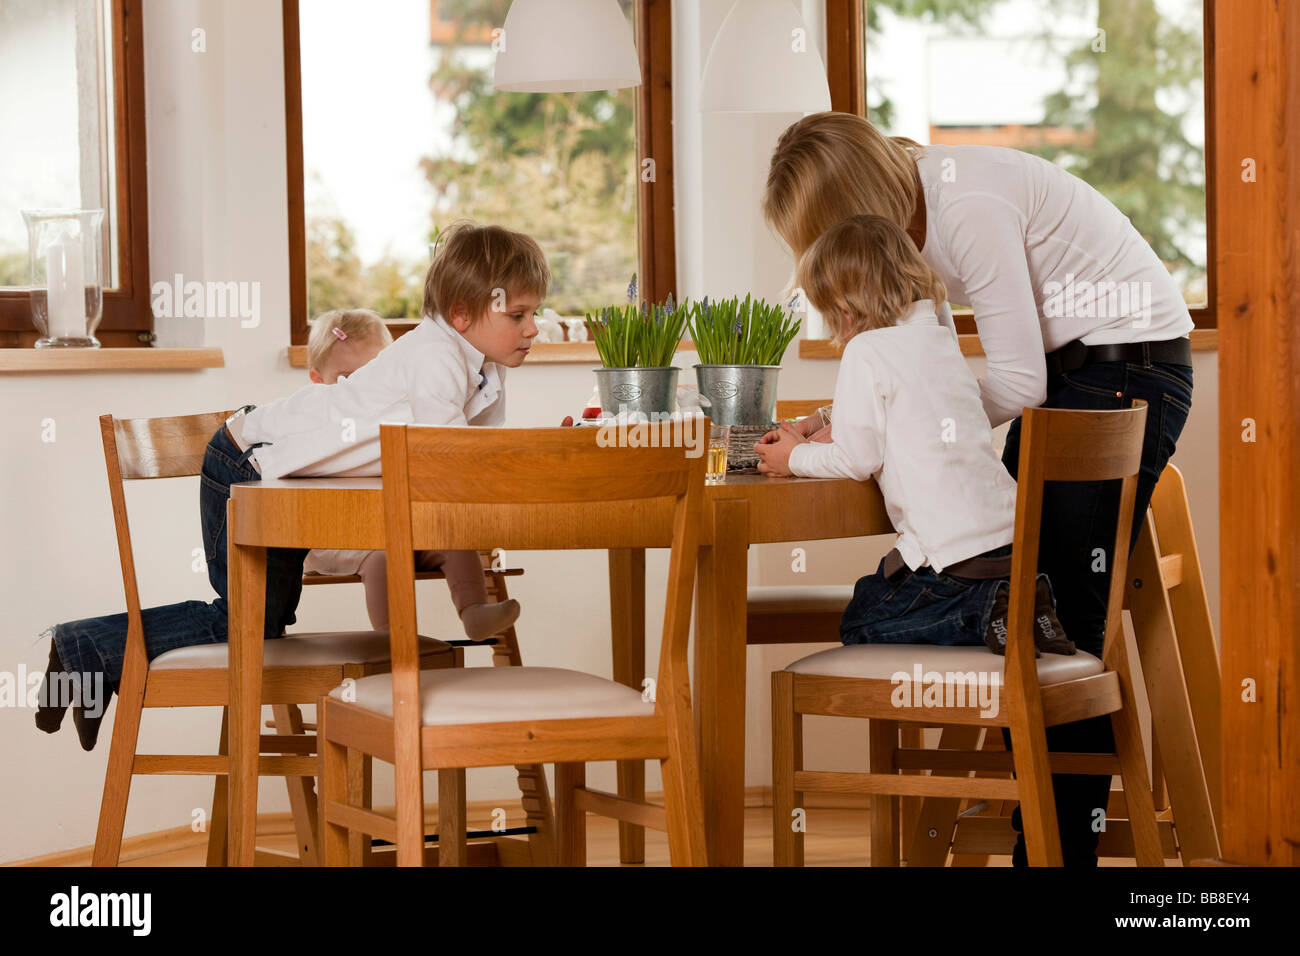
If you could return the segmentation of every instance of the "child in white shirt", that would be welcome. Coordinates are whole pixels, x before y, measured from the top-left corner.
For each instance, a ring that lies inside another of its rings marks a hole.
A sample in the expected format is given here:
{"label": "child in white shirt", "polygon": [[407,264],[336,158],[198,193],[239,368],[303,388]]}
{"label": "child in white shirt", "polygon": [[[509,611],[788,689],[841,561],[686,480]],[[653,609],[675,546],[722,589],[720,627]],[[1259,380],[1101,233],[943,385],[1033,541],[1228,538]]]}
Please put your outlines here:
{"label": "child in white shirt", "polygon": [[[900,227],[884,217],[863,215],[841,221],[817,239],[798,263],[799,286],[824,317],[837,345],[846,342],[835,391],[829,441],[808,441],[809,434],[823,427],[817,415],[768,433],[757,446],[763,474],[876,479],[899,540],[875,573],[859,580],[840,627],[843,642],[986,644],[997,653],[1004,652],[1006,604],[1017,487],[995,451],[977,382],[964,359],[953,331],[939,322],[935,306],[946,299],[945,286]],[[1041,651],[1075,653],[1055,617],[1048,581],[1040,574],[1036,644]]]}
{"label": "child in white shirt", "polygon": [[[348,378],[394,342],[380,315],[370,310],[339,310],[324,313],[314,320],[307,348],[309,377],[316,384],[334,385],[342,378]],[[520,605],[514,600],[488,604],[481,562],[477,551],[416,551],[415,570],[442,570],[467,636],[476,641],[501,632],[517,620]],[[388,630],[386,555],[384,551],[311,549],[304,562],[304,573],[327,575],[357,575],[362,579],[368,615],[373,630]]]}
{"label": "child in white shirt", "polygon": [[[314,382],[290,396],[261,407],[245,406],[212,435],[204,455],[199,490],[200,517],[209,581],[218,596],[212,602],[190,601],[140,611],[148,660],[181,647],[228,641],[227,512],[230,486],[239,482],[295,476],[380,475],[379,422],[492,426],[504,423],[504,370],[521,365],[537,332],[534,315],[550,285],[550,271],[540,247],[532,238],[500,227],[459,224],[448,231],[446,241],[426,275],[423,322],[336,383]],[[83,749],[93,749],[110,695],[119,689],[129,626],[128,613],[118,613],[55,625],[35,722],[47,734],[58,731],[70,706]],[[295,620],[307,549],[268,548],[263,638],[278,639]],[[477,638],[497,633],[519,615],[516,601],[489,605],[467,589],[484,585],[476,554],[459,575],[465,587],[452,590],[468,634]],[[62,691],[74,674],[80,687],[107,687],[91,701],[70,699]]]}

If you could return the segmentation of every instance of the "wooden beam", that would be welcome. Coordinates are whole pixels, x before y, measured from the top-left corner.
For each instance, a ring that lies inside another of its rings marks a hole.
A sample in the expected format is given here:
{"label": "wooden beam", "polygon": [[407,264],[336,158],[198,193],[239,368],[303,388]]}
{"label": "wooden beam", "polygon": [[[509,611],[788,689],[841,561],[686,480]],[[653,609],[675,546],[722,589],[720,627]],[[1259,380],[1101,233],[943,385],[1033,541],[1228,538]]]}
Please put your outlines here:
{"label": "wooden beam", "polygon": [[1300,511],[1297,507],[1296,477],[1300,470],[1300,232],[1297,222],[1300,200],[1300,5],[1267,0],[1216,3],[1214,88],[1217,215],[1213,221],[1219,326],[1219,372],[1223,810],[1222,850],[1225,860],[1252,865],[1300,863],[1300,804],[1294,792],[1300,775],[1300,730],[1293,716],[1300,691]]}

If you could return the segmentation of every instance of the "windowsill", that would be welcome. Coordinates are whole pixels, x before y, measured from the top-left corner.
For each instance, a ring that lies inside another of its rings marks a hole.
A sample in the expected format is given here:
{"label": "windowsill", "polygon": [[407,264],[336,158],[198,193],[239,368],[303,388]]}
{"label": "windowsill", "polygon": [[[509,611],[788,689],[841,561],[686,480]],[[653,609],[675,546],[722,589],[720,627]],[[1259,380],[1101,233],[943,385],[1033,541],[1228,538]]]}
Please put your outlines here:
{"label": "windowsill", "polygon": [[[545,364],[583,364],[600,366],[600,357],[593,342],[565,342],[561,343],[536,343],[531,347],[529,355],[525,362],[526,365]],[[288,360],[291,368],[307,369],[306,346],[291,346],[288,347]],[[688,341],[679,344],[677,351],[694,351],[694,344]]]}
{"label": "windowsill", "polygon": [[[799,355],[800,359],[825,360],[835,360],[842,356],[842,348],[832,346],[827,339],[801,339],[799,343]],[[1189,333],[1192,351],[1217,351],[1217,329],[1196,329]],[[978,336],[974,334],[962,334],[958,336],[962,354],[968,356],[982,356],[984,353]]]}
{"label": "windowsill", "polygon": [[224,367],[224,356],[221,348],[134,348],[56,349],[0,349],[0,373],[52,373],[118,371],[190,371]]}

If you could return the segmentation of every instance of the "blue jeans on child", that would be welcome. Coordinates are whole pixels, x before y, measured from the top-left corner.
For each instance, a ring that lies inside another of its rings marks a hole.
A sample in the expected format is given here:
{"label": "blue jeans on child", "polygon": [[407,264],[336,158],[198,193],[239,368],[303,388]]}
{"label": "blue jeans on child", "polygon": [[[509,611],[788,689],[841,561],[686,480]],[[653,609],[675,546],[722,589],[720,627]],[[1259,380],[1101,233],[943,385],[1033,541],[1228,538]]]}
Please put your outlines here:
{"label": "blue jeans on child", "polygon": [[[232,484],[261,479],[249,460],[252,450],[241,452],[222,426],[209,441],[201,469],[199,503],[204,548],[209,580],[218,597],[209,603],[195,600],[141,610],[147,658],[152,660],[165,652],[183,647],[228,641],[227,543],[226,508]],[[127,614],[119,613],[55,625],[53,638],[65,671],[86,674],[101,672],[116,692],[121,675],[128,628]],[[301,596],[303,564],[307,549],[268,549],[265,618],[265,639],[278,638],[295,619],[294,612]]]}
{"label": "blue jeans on child", "polygon": [[[912,572],[905,566],[891,578],[886,576],[883,558],[875,573],[861,578],[856,584],[853,598],[845,610],[841,623],[841,638],[844,644],[873,643],[892,643],[954,645],[982,645],[989,624],[997,590],[1008,579],[971,579],[948,573],[937,573],[926,565]],[[986,551],[981,557],[1002,557],[1011,554],[1012,545]]]}
{"label": "blue jeans on child", "polygon": [[[1045,484],[1038,570],[1046,572],[1053,584],[1059,618],[1067,635],[1081,651],[1102,656],[1105,620],[1119,504],[1120,481],[1082,483],[1054,482]],[[1135,398],[1148,402],[1144,440],[1129,547],[1131,551],[1139,535],[1156,484],[1174,449],[1190,410],[1193,384],[1192,367],[1162,363],[1104,362],[1049,377],[1045,408],[1100,410],[1127,408]],[[1096,811],[1107,806],[1111,778],[1103,776],[1057,774],[1053,779],[1064,864],[1096,866]],[[1114,744],[1109,716],[1046,728],[1048,749],[1059,752],[1113,752]],[[1015,419],[1008,432],[1002,461],[1014,478],[1017,473],[1022,421]],[[1016,848],[1015,862],[1024,862],[1023,835]],[[1097,553],[1105,555],[1104,571],[1095,571]],[[1011,818],[1017,830],[1021,829],[1018,809]]]}

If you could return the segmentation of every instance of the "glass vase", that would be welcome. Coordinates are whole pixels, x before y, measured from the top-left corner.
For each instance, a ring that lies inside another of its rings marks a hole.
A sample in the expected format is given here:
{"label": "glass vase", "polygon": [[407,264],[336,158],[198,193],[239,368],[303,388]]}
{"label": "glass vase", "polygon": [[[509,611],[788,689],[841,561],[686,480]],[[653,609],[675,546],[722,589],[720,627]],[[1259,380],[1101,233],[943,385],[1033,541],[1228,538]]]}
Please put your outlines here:
{"label": "glass vase", "polygon": [[102,258],[102,230],[103,210],[34,210],[22,212],[28,228],[30,264],[30,299],[33,323],[41,337],[34,345],[38,348],[99,348],[101,343],[93,336],[102,318],[103,297]]}

